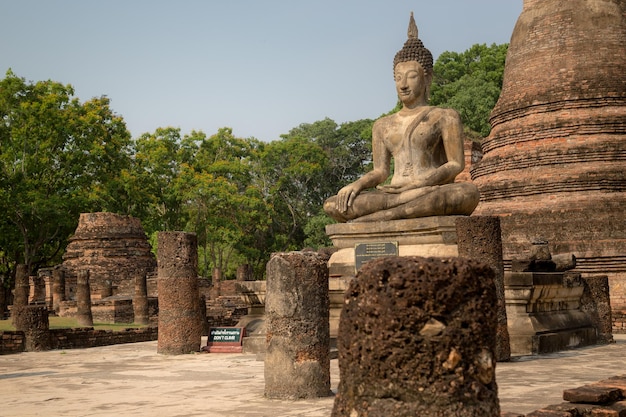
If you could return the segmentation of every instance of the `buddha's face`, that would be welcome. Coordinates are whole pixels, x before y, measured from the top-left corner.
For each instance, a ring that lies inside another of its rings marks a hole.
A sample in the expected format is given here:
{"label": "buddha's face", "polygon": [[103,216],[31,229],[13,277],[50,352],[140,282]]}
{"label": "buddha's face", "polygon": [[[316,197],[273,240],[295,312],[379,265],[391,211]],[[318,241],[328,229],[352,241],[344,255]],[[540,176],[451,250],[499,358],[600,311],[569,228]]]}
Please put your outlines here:
{"label": "buddha's face", "polygon": [[394,72],[395,82],[398,95],[405,107],[412,108],[421,105],[427,104],[427,88],[430,77],[427,76],[422,66],[416,61],[407,61],[405,62],[399,62],[396,66]]}

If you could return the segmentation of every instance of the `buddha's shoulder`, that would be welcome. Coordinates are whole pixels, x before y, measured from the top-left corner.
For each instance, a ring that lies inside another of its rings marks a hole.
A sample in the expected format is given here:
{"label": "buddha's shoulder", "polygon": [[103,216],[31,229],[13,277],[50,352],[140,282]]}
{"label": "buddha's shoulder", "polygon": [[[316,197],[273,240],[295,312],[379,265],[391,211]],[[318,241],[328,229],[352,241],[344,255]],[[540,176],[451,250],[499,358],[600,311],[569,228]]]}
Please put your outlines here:
{"label": "buddha's shoulder", "polygon": [[440,118],[446,120],[460,120],[460,116],[458,112],[451,108],[446,108],[442,107],[430,106],[429,117],[433,117]]}

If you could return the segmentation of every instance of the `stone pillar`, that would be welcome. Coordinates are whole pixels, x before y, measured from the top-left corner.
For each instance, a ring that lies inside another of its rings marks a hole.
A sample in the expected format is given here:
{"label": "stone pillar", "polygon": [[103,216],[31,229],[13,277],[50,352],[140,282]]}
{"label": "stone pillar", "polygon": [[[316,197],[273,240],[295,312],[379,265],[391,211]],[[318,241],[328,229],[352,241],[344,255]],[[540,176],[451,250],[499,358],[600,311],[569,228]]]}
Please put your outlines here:
{"label": "stone pillar", "polygon": [[508,333],[504,284],[504,268],[503,263],[501,230],[499,217],[491,216],[474,216],[470,217],[459,217],[455,220],[459,255],[460,257],[479,260],[493,268],[497,299],[497,316],[498,322],[496,342],[496,361],[508,361],[511,357],[510,339]]}
{"label": "stone pillar", "polygon": [[158,274],[157,284],[159,308],[158,323],[158,339],[157,352],[161,354],[184,354],[200,351],[202,328],[199,307],[199,293],[197,273],[197,238],[195,234],[180,232],[159,232],[157,237],[158,243],[158,252],[157,256]]}
{"label": "stone pillar", "polygon": [[581,310],[587,312],[591,320],[593,326],[597,331],[598,343],[606,344],[614,342],[612,331],[612,316],[610,300],[608,276],[603,275],[599,276],[582,277],[584,288],[581,300]]}
{"label": "stone pillar", "polygon": [[113,284],[111,280],[107,279],[106,279],[102,281],[100,291],[100,298],[103,299],[109,297],[113,295]]}
{"label": "stone pillar", "polygon": [[38,274],[43,281],[44,287],[44,299],[45,305],[48,310],[52,310],[53,306],[53,295],[52,268],[42,268],[38,270]]}
{"label": "stone pillar", "polygon": [[275,253],[267,264],[266,303],[266,348],[264,372],[265,376],[265,394],[266,398],[297,399],[322,397],[331,395],[330,384],[330,359],[329,355],[330,343],[329,319],[328,270],[327,263],[328,257],[314,252]]}
{"label": "stone pillar", "polygon": [[29,278],[30,293],[29,296],[29,304],[45,304],[45,286],[43,278],[38,272],[36,275],[31,275]]}
{"label": "stone pillar", "polygon": [[221,283],[222,273],[221,269],[217,268],[213,268],[212,273],[212,279],[213,291],[211,291],[211,297],[215,299],[219,297],[221,294]]}
{"label": "stone pillar", "polygon": [[6,302],[7,304],[6,297],[6,293],[4,285],[4,281],[0,278],[0,319],[4,319],[4,314],[6,310]]}
{"label": "stone pillar", "polygon": [[252,268],[250,264],[242,264],[244,265],[240,265],[237,269],[236,276],[236,280],[239,281],[251,281],[252,279],[253,273]]}
{"label": "stone pillar", "polygon": [[135,274],[135,288],[133,300],[134,319],[134,323],[144,325],[149,323],[149,309],[147,293],[147,281],[145,272],[139,272]]}
{"label": "stone pillar", "polygon": [[370,261],[363,266],[347,290],[340,322],[338,339],[340,382],[332,413],[333,417],[363,416],[478,417],[498,417],[500,413],[495,376],[495,353],[497,320],[495,308],[497,300],[491,267],[473,260],[458,258],[387,257]]}
{"label": "stone pillar", "polygon": [[58,267],[53,270],[53,286],[52,290],[53,294],[52,296],[53,300],[53,310],[58,314],[60,310],[60,303],[65,300],[65,277],[64,270]]}
{"label": "stone pillar", "polygon": [[17,307],[24,306],[28,305],[29,291],[30,293],[29,277],[27,265],[23,264],[19,264],[16,266],[15,285],[15,289],[13,303],[13,308]]}
{"label": "stone pillar", "polygon": [[89,279],[89,270],[79,270],[77,276],[76,298],[77,304],[77,320],[79,325],[84,326],[93,326],[93,320],[91,308],[91,299]]}
{"label": "stone pillar", "polygon": [[47,307],[42,306],[17,306],[14,311],[14,323],[16,330],[24,332],[25,338],[25,351],[42,351],[51,349],[51,342],[49,328],[49,320]]}

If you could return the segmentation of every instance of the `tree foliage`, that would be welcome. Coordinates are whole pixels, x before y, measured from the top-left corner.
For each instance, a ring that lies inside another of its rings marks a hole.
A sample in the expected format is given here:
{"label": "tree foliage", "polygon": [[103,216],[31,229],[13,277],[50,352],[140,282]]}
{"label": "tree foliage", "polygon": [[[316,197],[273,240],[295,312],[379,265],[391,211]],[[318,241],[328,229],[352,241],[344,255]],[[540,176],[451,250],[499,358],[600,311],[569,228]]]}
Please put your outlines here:
{"label": "tree foliage", "polygon": [[74,92],[71,86],[49,81],[30,83],[18,77],[9,70],[0,84],[0,207],[3,215],[0,221],[0,251],[5,261],[3,272],[6,276],[16,263],[24,263],[33,268],[58,260],[69,236],[75,230],[80,212],[106,210],[117,204],[119,195],[123,192],[122,182],[118,174],[129,161],[130,136],[121,117],[113,113],[106,97],[94,98],[84,103],[73,97]]}
{"label": "tree foliage", "polygon": [[508,49],[508,44],[495,45],[476,44],[464,52],[460,53],[447,51],[442,53],[435,62],[433,70],[434,74],[431,90],[431,104],[437,106],[451,107],[459,111],[464,124],[468,128],[484,137],[488,135],[490,130],[489,116],[498,99],[502,84],[506,54]]}

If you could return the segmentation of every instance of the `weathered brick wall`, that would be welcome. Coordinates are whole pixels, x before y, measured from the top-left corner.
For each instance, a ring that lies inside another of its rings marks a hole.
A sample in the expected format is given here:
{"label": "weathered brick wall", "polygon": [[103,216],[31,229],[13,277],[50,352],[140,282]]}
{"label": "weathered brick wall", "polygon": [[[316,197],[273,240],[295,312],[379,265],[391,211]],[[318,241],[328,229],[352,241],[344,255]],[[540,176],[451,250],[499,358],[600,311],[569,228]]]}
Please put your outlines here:
{"label": "weathered brick wall", "polygon": [[[158,332],[157,327],[151,327],[130,329],[126,329],[122,331],[98,330],[89,327],[85,328],[59,329],[50,329],[51,341],[51,347],[54,349],[62,349],[85,348],[117,344],[143,342],[157,340]],[[5,331],[0,333],[0,355],[7,354],[19,353],[24,351],[24,333],[20,331]]]}
{"label": "weathered brick wall", "polygon": [[25,337],[24,332],[20,331],[5,331],[1,332],[0,343],[0,355],[7,354],[20,353],[24,351],[25,347]]}
{"label": "weathered brick wall", "polygon": [[612,312],[613,328],[613,332],[622,334],[626,333],[626,309],[621,310],[613,310]]}
{"label": "weathered brick wall", "polygon": [[151,276],[156,269],[156,260],[152,253],[140,220],[129,216],[123,216],[112,213],[81,213],[78,226],[66,249],[62,266],[65,271],[67,297],[72,298],[76,282],[76,277],[78,269],[88,269],[90,273],[90,280],[92,300],[97,300],[107,291],[107,287],[112,287],[113,295],[132,295],[134,291],[134,278],[136,274],[145,273]]}
{"label": "weathered brick wall", "polygon": [[565,2],[554,0],[526,0],[512,37],[507,57],[501,96],[491,115],[492,132],[482,145],[484,157],[470,172],[481,193],[481,201],[474,214],[500,216],[503,236],[503,255],[506,268],[512,259],[523,257],[529,242],[539,237],[548,240],[553,254],[572,253],[578,258],[576,272],[586,275],[608,275],[610,284],[611,304],[614,310],[626,309],[626,221],[624,214],[626,203],[626,87],[626,6],[619,0],[572,0]]}

